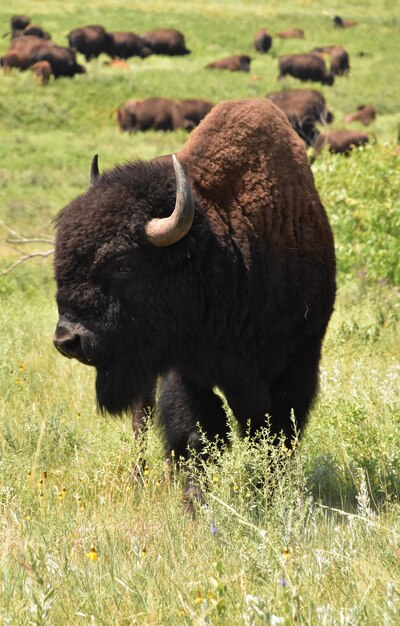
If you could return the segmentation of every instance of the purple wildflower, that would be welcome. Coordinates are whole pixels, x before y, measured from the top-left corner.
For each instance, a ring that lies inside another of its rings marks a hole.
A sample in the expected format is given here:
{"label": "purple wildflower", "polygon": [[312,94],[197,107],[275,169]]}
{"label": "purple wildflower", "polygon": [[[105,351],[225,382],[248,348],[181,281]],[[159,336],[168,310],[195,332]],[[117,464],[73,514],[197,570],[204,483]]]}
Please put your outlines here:
{"label": "purple wildflower", "polygon": [[217,529],[214,523],[212,523],[210,530],[210,531],[212,535],[216,535],[217,533]]}

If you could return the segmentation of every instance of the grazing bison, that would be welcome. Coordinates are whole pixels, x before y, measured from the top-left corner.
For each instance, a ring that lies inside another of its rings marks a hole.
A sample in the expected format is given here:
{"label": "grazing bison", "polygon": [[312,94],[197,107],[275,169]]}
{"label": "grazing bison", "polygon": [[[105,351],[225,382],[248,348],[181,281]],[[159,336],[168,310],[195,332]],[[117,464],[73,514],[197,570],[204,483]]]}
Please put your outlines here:
{"label": "grazing bison", "polygon": [[365,133],[357,131],[347,130],[334,130],[324,134],[320,134],[316,139],[313,144],[316,155],[318,155],[324,147],[328,147],[329,151],[333,153],[342,153],[348,155],[353,148],[365,145],[369,140],[369,136]]}
{"label": "grazing bison", "polygon": [[40,85],[46,85],[49,81],[52,74],[53,74],[51,64],[47,61],[39,61],[31,67],[33,73]]}
{"label": "grazing bison", "polygon": [[279,57],[279,69],[280,73],[277,79],[282,79],[285,75],[290,75],[302,81],[309,81],[320,82],[327,85],[332,85],[334,81],[334,77],[332,71],[327,71],[324,60],[319,55],[311,53],[312,54],[296,54],[286,55]]}
{"label": "grazing bison", "polygon": [[292,127],[305,142],[310,146],[318,134],[315,124],[318,123],[327,124],[333,121],[333,114],[328,110],[324,96],[319,92],[315,90],[305,89],[297,89],[278,92],[272,92],[266,96],[285,113]]}
{"label": "grazing bison", "polygon": [[264,53],[268,52],[272,45],[272,38],[270,34],[263,28],[256,33],[254,40],[254,45],[255,49],[259,52]]}
{"label": "grazing bison", "polygon": [[304,32],[302,29],[298,28],[293,28],[277,33],[278,37],[283,39],[290,38],[304,38]]}
{"label": "grazing bison", "polygon": [[134,33],[130,32],[111,32],[109,35],[109,41],[105,50],[110,57],[114,58],[127,59],[134,56],[145,58],[151,54],[150,48],[146,46],[142,38]]}
{"label": "grazing bison", "polygon": [[161,55],[177,56],[189,54],[191,51],[186,48],[184,36],[181,32],[173,29],[159,29],[139,34],[146,47],[150,49],[152,54]]}
{"label": "grazing bison", "polygon": [[70,48],[59,46],[54,44],[46,48],[41,48],[35,53],[33,62],[46,61],[50,63],[54,77],[58,78],[62,76],[69,77],[86,72],[85,68],[81,65],[77,63],[75,51]]}
{"label": "grazing bison", "polygon": [[206,65],[206,69],[217,69],[233,71],[238,71],[249,72],[250,69],[251,57],[246,55],[232,55],[216,61]]}
{"label": "grazing bison", "polygon": [[347,51],[341,46],[331,46],[317,47],[313,49],[313,53],[327,54],[330,56],[331,64],[330,68],[332,73],[335,75],[348,75],[350,70],[349,55]]}
{"label": "grazing bison", "polygon": [[[317,388],[321,345],[335,300],[335,257],[332,231],[318,195],[302,142],[292,130],[284,114],[266,98],[224,102],[215,106],[176,157],[129,163],[100,176],[94,159],[90,188],[64,208],[57,220],[55,271],[59,317],[53,342],[61,354],[97,368],[96,390],[99,407],[117,415],[147,397],[154,381],[158,378],[156,414],[163,431],[167,451],[186,457],[203,448],[200,429],[209,437],[227,438],[227,419],[222,400],[214,391],[215,386],[222,390],[242,432],[257,433],[269,414],[272,434],[283,432],[288,444],[293,434],[291,416],[292,409],[302,430]],[[185,495],[197,494],[195,486],[189,484]]]}
{"label": "grazing bison", "polygon": [[204,100],[189,99],[180,101],[176,101],[166,98],[150,98],[142,100],[132,99],[127,101],[117,112],[117,119],[119,127],[121,131],[145,131],[150,129],[155,130],[167,131],[182,128],[190,130],[197,126],[204,117],[211,109],[213,105],[209,102]]}
{"label": "grazing bison", "polygon": [[54,45],[51,41],[34,36],[27,36],[23,37],[17,37],[11,40],[10,49],[7,51],[2,59],[2,64],[5,67],[16,67],[22,70],[26,70],[38,60],[36,57],[40,50],[46,50]]}
{"label": "grazing bison", "polygon": [[91,58],[97,58],[101,53],[106,52],[111,45],[112,42],[110,34],[100,25],[90,25],[83,27],[74,29],[68,33],[67,37],[70,47],[73,48],[85,56],[86,61],[90,61]]}
{"label": "grazing bison", "polygon": [[374,107],[370,105],[361,105],[357,107],[357,111],[352,113],[345,116],[344,120],[347,124],[355,121],[359,121],[366,126],[367,126],[375,119],[376,115],[376,111]]}

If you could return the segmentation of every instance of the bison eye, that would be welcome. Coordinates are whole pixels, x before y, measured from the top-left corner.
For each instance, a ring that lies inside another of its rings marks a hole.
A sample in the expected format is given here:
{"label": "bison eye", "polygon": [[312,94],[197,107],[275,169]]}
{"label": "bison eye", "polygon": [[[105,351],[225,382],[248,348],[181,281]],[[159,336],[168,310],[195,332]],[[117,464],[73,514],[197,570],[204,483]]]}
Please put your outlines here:
{"label": "bison eye", "polygon": [[132,270],[132,268],[126,265],[120,265],[115,268],[115,270],[117,273],[124,274],[130,273]]}

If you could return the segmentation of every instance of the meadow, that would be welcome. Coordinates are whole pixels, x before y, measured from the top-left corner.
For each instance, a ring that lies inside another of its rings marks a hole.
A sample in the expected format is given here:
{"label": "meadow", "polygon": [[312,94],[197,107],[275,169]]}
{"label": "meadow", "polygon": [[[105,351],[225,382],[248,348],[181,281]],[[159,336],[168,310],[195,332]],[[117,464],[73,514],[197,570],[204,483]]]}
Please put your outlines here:
{"label": "meadow", "polygon": [[[341,44],[350,52],[350,77],[337,79],[332,87],[319,87],[335,115],[334,128],[342,128],[344,115],[371,101],[379,113],[370,128],[371,144],[348,157],[323,153],[311,166],[335,234],[338,274],[337,302],[324,344],[319,393],[306,428],[293,452],[271,442],[266,429],[255,442],[237,438],[234,417],[226,410],[231,429],[231,446],[221,451],[210,444],[210,461],[199,478],[207,488],[207,504],[190,517],[181,506],[184,478],[174,463],[165,462],[157,426],[149,416],[143,441],[134,442],[129,417],[117,420],[97,413],[92,370],[58,355],[51,342],[57,317],[51,257],[31,259],[0,277],[0,624],[17,626],[95,624],[122,626],[282,625],[395,625],[400,623],[400,262],[400,174],[398,145],[400,88],[398,80],[400,9],[387,0],[325,3],[321,0],[270,0],[206,0],[200,3],[154,0],[119,3],[115,0],[57,3],[52,0],[14,0],[0,5],[0,32],[7,32],[11,14],[27,14],[64,46],[66,32],[80,25],[101,23],[109,30],[141,31],[162,26],[182,29],[192,54],[182,58],[154,57],[130,60],[128,71],[105,66],[106,56],[87,63],[87,74],[51,81],[45,89],[36,84],[30,72],[0,74],[0,272],[8,269],[22,254],[48,250],[54,234],[52,220],[61,208],[87,187],[91,157],[98,152],[101,170],[131,159],[147,159],[177,150],[186,142],[186,132],[121,134],[114,119],[115,109],[129,97],[202,97],[213,101],[258,96],[285,87],[299,87],[294,78],[278,83],[277,57],[283,53],[307,51],[318,45]],[[305,29],[305,40],[275,40],[268,55],[257,55],[252,48],[253,34],[263,25],[272,33],[294,26]],[[234,53],[253,55],[250,74],[204,71],[207,62]],[[339,30],[331,26],[334,13],[359,22],[356,28]],[[132,468],[144,457],[140,480],[132,481]],[[9,240],[23,237],[47,241],[18,244]],[[0,38],[0,55],[8,48],[8,37]]]}

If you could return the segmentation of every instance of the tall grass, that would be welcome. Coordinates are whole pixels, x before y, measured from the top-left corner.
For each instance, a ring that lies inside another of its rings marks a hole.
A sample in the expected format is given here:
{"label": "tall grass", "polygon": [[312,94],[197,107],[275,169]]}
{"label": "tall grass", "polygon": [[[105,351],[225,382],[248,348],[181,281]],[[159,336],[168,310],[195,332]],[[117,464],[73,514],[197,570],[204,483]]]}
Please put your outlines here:
{"label": "tall grass", "polygon": [[[188,137],[184,132],[120,135],[113,116],[114,109],[127,98],[152,96],[203,97],[213,100],[259,96],[282,86],[276,82],[278,54],[308,50],[316,45],[338,43],[350,50],[351,74],[322,89],[340,127],[344,115],[360,103],[372,101],[379,113],[371,129],[376,141],[348,158],[325,154],[312,164],[316,183],[335,232],[338,266],[338,298],[323,350],[319,395],[300,443],[292,453],[263,433],[257,441],[238,440],[233,416],[227,415],[231,429],[230,449],[210,448],[210,460],[202,475],[208,500],[192,519],[180,506],[186,469],[165,462],[157,426],[150,417],[144,440],[134,442],[128,418],[116,420],[96,414],[92,370],[58,356],[51,344],[56,317],[51,261],[31,260],[0,279],[0,523],[0,624],[204,625],[312,624],[398,624],[400,607],[400,519],[398,501],[400,489],[400,366],[398,352],[400,329],[399,266],[398,259],[400,178],[395,144],[400,121],[397,73],[399,12],[391,2],[333,3],[306,0],[278,2],[210,0],[200,3],[152,0],[125,5],[98,0],[89,4],[17,0],[0,6],[0,25],[5,33],[11,13],[27,13],[63,44],[67,31],[80,24],[101,23],[111,30],[144,30],[161,26],[181,28],[193,53],[185,58],[132,59],[126,72],[113,71],[101,58],[87,65],[88,75],[55,81],[42,89],[28,72],[0,76],[0,197],[3,240],[12,229],[23,235],[52,234],[52,220],[60,208],[86,188],[91,156],[98,151],[102,169],[131,158],[148,158],[180,149]],[[273,32],[296,25],[306,30],[305,41],[274,41],[271,53],[261,57],[252,51],[252,35],[262,25]],[[205,63],[232,53],[251,53],[255,57],[250,75],[203,71]],[[337,13],[360,22],[356,29],[334,30],[330,16]],[[0,265],[4,269],[19,257],[9,245],[0,245]],[[1,51],[7,48],[7,39],[0,40]]]}

